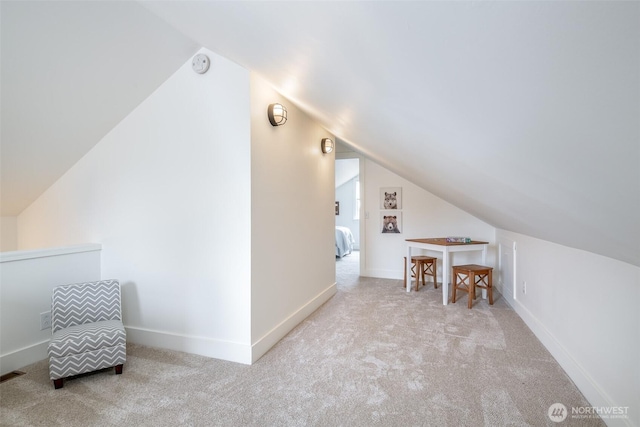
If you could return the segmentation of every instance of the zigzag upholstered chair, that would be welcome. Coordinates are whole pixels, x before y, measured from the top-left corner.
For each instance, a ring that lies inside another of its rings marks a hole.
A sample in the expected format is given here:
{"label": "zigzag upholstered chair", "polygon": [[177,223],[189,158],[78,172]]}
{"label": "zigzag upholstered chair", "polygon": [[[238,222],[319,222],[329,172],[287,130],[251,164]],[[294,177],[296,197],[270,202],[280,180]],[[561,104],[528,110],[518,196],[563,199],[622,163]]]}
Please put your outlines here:
{"label": "zigzag upholstered chair", "polygon": [[48,347],[50,377],[56,389],[63,387],[63,378],[110,367],[115,367],[116,374],[121,374],[126,357],[126,335],[121,316],[121,292],[118,280],[105,280],[101,281],[60,286],[53,288],[51,313],[52,329],[52,337]]}

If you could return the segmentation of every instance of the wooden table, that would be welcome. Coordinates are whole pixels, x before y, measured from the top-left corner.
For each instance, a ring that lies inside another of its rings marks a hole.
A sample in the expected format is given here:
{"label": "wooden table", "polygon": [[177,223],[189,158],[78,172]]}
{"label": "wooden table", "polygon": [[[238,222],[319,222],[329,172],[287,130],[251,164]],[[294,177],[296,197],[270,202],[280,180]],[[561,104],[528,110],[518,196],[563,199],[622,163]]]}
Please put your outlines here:
{"label": "wooden table", "polygon": [[[455,252],[472,251],[482,251],[482,264],[486,264],[486,258],[488,242],[480,241],[472,241],[469,243],[455,243],[447,242],[445,238],[422,238],[418,239],[406,239],[407,243],[407,252],[406,263],[407,261],[406,271],[411,271],[411,260],[413,248],[439,252],[442,253],[443,264],[442,267],[442,281],[443,305],[447,305],[449,297],[449,276],[451,268],[450,254]],[[407,280],[407,292],[411,292],[411,279]]]}

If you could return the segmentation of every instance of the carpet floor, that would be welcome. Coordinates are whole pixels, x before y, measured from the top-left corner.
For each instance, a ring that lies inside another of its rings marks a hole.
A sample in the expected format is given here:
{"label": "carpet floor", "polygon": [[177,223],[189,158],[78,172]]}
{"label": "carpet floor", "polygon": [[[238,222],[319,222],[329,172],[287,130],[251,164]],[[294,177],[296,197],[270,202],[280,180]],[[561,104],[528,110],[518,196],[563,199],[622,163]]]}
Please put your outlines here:
{"label": "carpet floor", "polygon": [[[466,295],[457,304],[441,305],[441,292],[429,284],[418,292],[405,293],[398,280],[358,277],[357,252],[337,261],[338,293],[292,331],[255,364],[248,366],[184,353],[128,344],[128,355],[123,374],[116,376],[111,369],[84,375],[66,381],[63,389],[54,390],[49,378],[46,360],[24,367],[26,374],[0,384],[0,426],[174,426],[178,425],[209,426],[554,426],[548,414],[551,404],[562,403],[567,409],[590,405],[554,359],[499,294],[493,306],[479,298],[471,311],[466,308]],[[600,418],[572,419],[570,415],[561,425],[604,426]]]}

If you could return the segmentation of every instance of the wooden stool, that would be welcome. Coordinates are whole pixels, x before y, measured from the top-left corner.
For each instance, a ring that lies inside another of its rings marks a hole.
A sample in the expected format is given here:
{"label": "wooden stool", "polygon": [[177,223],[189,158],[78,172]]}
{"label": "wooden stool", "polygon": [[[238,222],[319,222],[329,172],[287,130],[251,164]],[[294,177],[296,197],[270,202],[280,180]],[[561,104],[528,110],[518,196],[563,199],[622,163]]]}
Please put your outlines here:
{"label": "wooden stool", "polygon": [[[423,286],[426,285],[425,278],[425,274],[433,277],[434,286],[437,290],[437,285],[436,262],[437,258],[425,256],[412,256],[411,278],[416,278],[416,291],[418,290],[420,280],[422,280]],[[406,257],[404,257],[404,286],[406,289],[407,282]],[[416,277],[416,271],[418,271],[418,276]]]}
{"label": "wooden stool", "polygon": [[456,290],[458,289],[468,293],[468,308],[472,309],[472,299],[476,299],[475,290],[477,287],[482,288],[487,290],[489,298],[489,304],[493,306],[492,281],[492,272],[493,268],[485,266],[473,264],[466,265],[452,266],[453,280],[452,304],[456,302]]}

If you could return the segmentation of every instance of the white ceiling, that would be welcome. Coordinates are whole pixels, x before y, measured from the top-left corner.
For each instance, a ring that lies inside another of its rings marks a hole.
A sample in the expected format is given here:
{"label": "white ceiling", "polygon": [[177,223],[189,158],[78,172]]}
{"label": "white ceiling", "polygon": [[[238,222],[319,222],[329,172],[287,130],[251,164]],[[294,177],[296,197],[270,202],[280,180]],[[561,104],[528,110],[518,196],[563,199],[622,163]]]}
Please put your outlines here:
{"label": "white ceiling", "polygon": [[2,99],[1,106],[1,214],[14,216],[20,213],[172,74],[199,48],[197,44],[134,2],[69,2],[65,1],[21,2],[1,1],[1,78]]}
{"label": "white ceiling", "polygon": [[639,2],[395,2],[218,2],[53,2],[2,5],[2,214],[16,215],[202,45],[263,76],[294,103],[303,108],[347,144],[400,175],[495,226],[640,265],[640,6]]}

